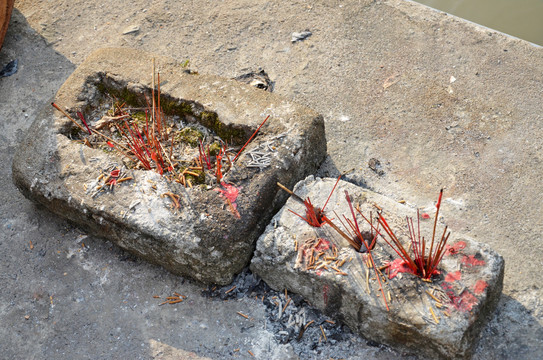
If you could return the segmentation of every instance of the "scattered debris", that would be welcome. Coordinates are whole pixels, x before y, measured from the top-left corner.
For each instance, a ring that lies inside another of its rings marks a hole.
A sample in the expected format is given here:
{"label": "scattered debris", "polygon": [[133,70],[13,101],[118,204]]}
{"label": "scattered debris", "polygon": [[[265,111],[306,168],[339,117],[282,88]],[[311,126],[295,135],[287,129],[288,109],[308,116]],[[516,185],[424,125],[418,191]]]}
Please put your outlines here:
{"label": "scattered debris", "polygon": [[166,197],[169,197],[172,203],[171,205],[171,209],[175,212],[180,209],[180,205],[179,200],[180,196],[170,192],[167,192],[161,195],[162,198]]}
{"label": "scattered debris", "polygon": [[399,80],[397,77],[401,74],[397,73],[390,76],[384,81],[383,85],[383,89],[385,89],[385,90],[399,81]]}
{"label": "scattered debris", "polygon": [[90,194],[91,198],[96,197],[99,193],[108,191],[112,192],[115,186],[124,182],[128,181],[133,180],[133,177],[128,175],[125,171],[124,167],[119,168],[117,164],[113,164],[106,167],[105,171],[103,170],[97,178],[89,184],[85,184],[86,192],[88,194]]}
{"label": "scattered debris", "polygon": [[320,330],[321,330],[325,343],[327,340],[326,335],[324,330],[322,326],[323,325],[320,325]]}
{"label": "scattered debris", "polygon": [[430,305],[429,309],[434,320],[436,324],[439,324],[439,320],[436,316],[431,306]]}
{"label": "scattered debris", "polygon": [[245,314],[242,314],[244,313],[238,311],[237,314],[241,316],[246,319],[249,319],[249,316]]}
{"label": "scattered debris", "polygon": [[257,72],[251,72],[235,77],[234,80],[240,81],[255,87],[266,91],[273,92],[275,82],[271,81],[267,73],[263,69],[259,69],[261,70]]}
{"label": "scattered debris", "polygon": [[14,59],[4,66],[0,71],[0,78],[3,77],[7,77],[12,75],[16,73],[18,69],[18,60],[16,59]]}
{"label": "scattered debris", "polygon": [[306,39],[312,35],[312,32],[308,30],[304,30],[306,31],[298,32],[293,32],[292,35],[291,42],[296,43],[294,42],[302,41]]}
{"label": "scattered debris", "polygon": [[[158,306],[161,306],[165,304],[176,304],[184,301],[187,297],[176,292],[174,292],[172,296],[167,296],[165,301],[159,304]],[[160,298],[157,296],[153,296],[153,298]]]}
{"label": "scattered debris", "polygon": [[378,175],[381,176],[385,174],[385,173],[379,160],[375,158],[371,158],[368,162],[368,167]]}
{"label": "scattered debris", "polygon": [[271,159],[272,154],[276,152],[276,150],[272,144],[273,141],[268,141],[263,143],[249,151],[246,154],[251,157],[251,161],[245,165],[250,168],[258,168],[261,170],[271,165],[272,157]]}
{"label": "scattered debris", "polygon": [[339,254],[337,247],[328,240],[321,238],[311,238],[306,240],[295,250],[297,253],[296,261],[293,268],[300,268],[306,271],[315,271],[317,275],[321,276],[325,270],[338,275],[346,276],[348,274],[340,269],[346,263],[346,258]]}
{"label": "scattered debris", "polygon": [[139,32],[140,28],[138,25],[132,25],[124,29],[122,34],[125,35]]}
{"label": "scattered debris", "polygon": [[[223,287],[211,286],[202,292],[204,296],[223,300],[230,299],[239,299],[243,297],[255,298],[264,303],[266,328],[274,334],[278,342],[291,345],[296,353],[302,358],[312,358],[324,351],[333,351],[336,358],[344,357],[349,353],[349,349],[357,343],[366,343],[366,340],[354,336],[350,329],[342,324],[332,320],[305,302],[301,296],[293,293],[278,292],[271,289],[256,275],[245,269],[231,284]],[[250,316],[240,311],[236,314],[245,318]],[[372,346],[378,346],[386,350],[386,347],[372,343]],[[323,341],[323,330],[326,337],[326,342]],[[338,343],[343,345],[337,347]]]}
{"label": "scattered debris", "polygon": [[231,292],[236,289],[236,286],[233,286],[233,287],[225,292],[225,294],[227,294]]}

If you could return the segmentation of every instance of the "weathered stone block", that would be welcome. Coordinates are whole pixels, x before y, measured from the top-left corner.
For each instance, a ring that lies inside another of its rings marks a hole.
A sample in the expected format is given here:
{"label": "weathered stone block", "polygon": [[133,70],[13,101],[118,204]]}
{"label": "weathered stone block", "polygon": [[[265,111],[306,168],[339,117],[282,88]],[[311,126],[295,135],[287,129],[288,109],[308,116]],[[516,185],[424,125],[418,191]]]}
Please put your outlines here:
{"label": "weathered stone block", "polygon": [[[156,172],[124,167],[125,173],[134,179],[116,185],[113,190],[96,194],[89,192],[99,175],[114,167],[121,168],[126,165],[122,156],[85,145],[82,141],[71,140],[83,134],[72,122],[50,106],[46,106],[32,125],[16,153],[13,164],[13,181],[28,198],[45,206],[52,211],[77,223],[92,233],[106,238],[134,253],[175,273],[191,277],[203,282],[225,284],[249,262],[257,239],[270,219],[286,200],[286,194],[278,192],[275,182],[278,178],[292,185],[317,169],[326,154],[323,117],[313,111],[278,96],[229,79],[188,72],[172,59],[124,48],[98,50],[83,62],[63,85],[53,101],[77,119],[76,112],[81,110],[92,126],[96,120],[95,115],[108,100],[107,93],[133,106],[146,106],[146,98],[151,99],[152,61],[154,57],[161,79],[162,107],[166,113],[211,129],[217,136],[239,147],[248,140],[266,116],[270,118],[224,178],[224,185],[186,187],[172,181],[168,181]],[[250,160],[248,153],[264,143],[260,151],[267,160],[259,163],[258,167],[247,167]],[[172,198],[167,193],[179,196],[180,210],[171,211]],[[230,190],[230,205],[222,194]]]}
{"label": "weathered stone block", "polygon": [[[504,265],[503,259],[486,245],[476,242],[461,234],[452,234],[448,241],[442,262],[438,267],[439,272],[429,281],[422,281],[420,277],[409,273],[402,273],[402,268],[396,260],[399,256],[379,237],[372,252],[376,267],[381,270],[382,292],[374,269],[367,255],[356,251],[331,226],[312,227],[290,210],[305,217],[305,206],[291,198],[273,219],[257,243],[257,248],[250,267],[277,291],[285,289],[302,295],[306,300],[329,315],[343,321],[352,329],[368,339],[387,344],[404,351],[414,352],[430,358],[462,358],[470,356],[482,327],[496,307],[502,289]],[[412,217],[417,228],[416,213],[412,208],[341,180],[325,209],[325,214],[345,232],[339,220],[353,219],[345,197],[346,190],[354,203],[369,220],[370,210],[376,215],[376,204],[383,209],[384,217],[407,249],[407,235],[406,216]],[[303,198],[309,197],[314,206],[323,206],[335,183],[335,179],[315,179],[311,176],[296,185],[294,192]],[[424,218],[421,222],[421,233],[429,242],[432,236],[433,220]],[[370,231],[370,226],[358,215],[358,223],[363,234]],[[444,232],[441,217],[438,222],[438,238]],[[447,203],[444,199],[441,212],[446,217]]]}

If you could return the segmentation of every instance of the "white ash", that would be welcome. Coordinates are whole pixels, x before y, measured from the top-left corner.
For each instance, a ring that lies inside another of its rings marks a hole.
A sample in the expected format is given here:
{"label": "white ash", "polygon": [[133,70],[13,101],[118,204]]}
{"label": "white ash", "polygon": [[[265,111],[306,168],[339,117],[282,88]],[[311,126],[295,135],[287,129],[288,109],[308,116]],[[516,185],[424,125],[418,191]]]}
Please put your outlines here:
{"label": "white ash", "polygon": [[[400,355],[387,347],[361,338],[340,322],[329,318],[306,302],[299,295],[288,292],[286,298],[284,292],[278,292],[269,288],[267,284],[246,268],[231,284],[222,287],[210,285],[203,293],[204,296],[224,300],[228,299],[257,298],[262,300],[266,310],[265,328],[273,334],[278,343],[291,345],[295,354],[301,359],[326,358],[338,358],[361,359],[373,358],[386,359],[397,359]],[[321,326],[326,335],[326,342],[322,336]],[[403,357],[408,360],[412,357]]]}

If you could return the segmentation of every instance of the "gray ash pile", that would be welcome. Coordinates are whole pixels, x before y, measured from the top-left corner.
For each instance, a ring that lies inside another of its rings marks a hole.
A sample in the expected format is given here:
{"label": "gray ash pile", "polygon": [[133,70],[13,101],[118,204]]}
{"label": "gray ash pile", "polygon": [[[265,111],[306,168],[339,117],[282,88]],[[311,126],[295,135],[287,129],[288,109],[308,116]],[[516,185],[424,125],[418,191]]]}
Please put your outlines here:
{"label": "gray ash pile", "polygon": [[224,287],[211,285],[202,292],[202,296],[219,300],[239,300],[243,298],[255,298],[262,302],[266,309],[265,329],[273,334],[278,343],[291,345],[294,353],[302,359],[319,358],[338,358],[359,359],[366,358],[391,359],[396,358],[400,355],[387,347],[364,339],[356,335],[345,325],[326,316],[320,311],[311,306],[299,295],[286,292],[279,292],[272,289],[256,275],[247,268],[238,274],[232,283]]}

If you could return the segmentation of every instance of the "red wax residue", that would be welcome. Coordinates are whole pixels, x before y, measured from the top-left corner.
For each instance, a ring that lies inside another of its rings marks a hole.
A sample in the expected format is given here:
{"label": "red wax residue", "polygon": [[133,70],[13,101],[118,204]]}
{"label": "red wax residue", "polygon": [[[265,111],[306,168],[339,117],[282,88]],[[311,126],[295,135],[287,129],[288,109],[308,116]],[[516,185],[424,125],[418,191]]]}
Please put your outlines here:
{"label": "red wax residue", "polygon": [[322,238],[319,238],[317,245],[314,248],[316,252],[322,252],[327,250],[330,249],[330,241],[327,240]]}
{"label": "red wax residue", "polygon": [[107,142],[108,146],[112,148],[114,148],[114,144],[112,142],[108,141]]}
{"label": "red wax residue", "polygon": [[477,266],[481,266],[485,264],[485,261],[477,259],[474,255],[467,256],[465,255],[462,259],[462,264],[470,267]]}
{"label": "red wax residue", "polygon": [[476,295],[481,295],[488,286],[488,284],[486,281],[482,280],[478,280],[475,285],[473,291]]}
{"label": "red wax residue", "polygon": [[466,247],[466,243],[463,241],[459,241],[453,245],[446,245],[445,249],[445,255],[452,255],[456,254],[460,251],[464,249]]}
{"label": "red wax residue", "polygon": [[398,258],[393,261],[389,263],[389,268],[390,270],[389,279],[393,279],[398,273],[409,273],[414,274],[414,273],[405,261],[400,258]]}
{"label": "red wax residue", "polygon": [[454,295],[453,287],[452,283],[444,282],[441,285],[441,286],[443,289],[449,296],[450,297]]}
{"label": "red wax residue", "polygon": [[471,311],[472,309],[478,302],[477,298],[470,293],[470,292],[466,290],[459,295],[461,296],[451,298],[451,300],[454,306],[457,310],[465,312],[467,311]]}
{"label": "red wax residue", "polygon": [[323,288],[323,297],[324,305],[327,306],[328,302],[328,297],[329,285],[324,285]]}
{"label": "red wax residue", "polygon": [[320,276],[324,273],[324,271],[321,267],[321,269],[317,269],[316,272],[317,275]]}
{"label": "red wax residue", "polygon": [[228,199],[234,208],[235,209],[237,208],[237,204],[235,202],[237,198],[239,193],[239,189],[232,185],[225,183],[226,182],[221,182],[221,186],[225,189],[224,190],[220,188],[216,188],[213,190],[218,192],[223,196]]}
{"label": "red wax residue", "polygon": [[453,282],[461,279],[461,272],[459,271],[454,271],[456,272],[448,273],[445,277],[445,282]]}
{"label": "red wax residue", "polygon": [[472,294],[469,291],[465,290],[458,296],[456,296],[452,284],[448,283],[442,283],[441,286],[449,298],[454,308],[460,311],[464,312],[471,311],[474,305],[476,305],[478,302],[477,298]]}
{"label": "red wax residue", "polygon": [[426,213],[422,213],[421,216],[422,219],[430,219],[430,215]]}

